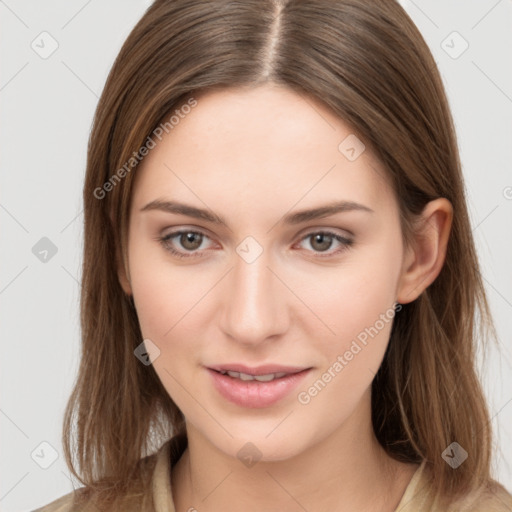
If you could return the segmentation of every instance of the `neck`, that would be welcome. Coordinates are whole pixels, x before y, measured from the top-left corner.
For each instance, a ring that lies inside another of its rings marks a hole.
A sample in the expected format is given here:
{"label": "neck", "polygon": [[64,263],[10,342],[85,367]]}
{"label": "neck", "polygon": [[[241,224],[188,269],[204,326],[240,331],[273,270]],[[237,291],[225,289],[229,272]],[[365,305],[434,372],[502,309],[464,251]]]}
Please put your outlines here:
{"label": "neck", "polygon": [[212,512],[220,510],[231,512],[242,510],[249,512],[295,510],[347,512],[352,510],[390,512],[395,510],[417,466],[398,462],[388,456],[375,438],[369,415],[369,401],[366,406],[355,411],[339,429],[291,458],[278,461],[261,460],[251,467],[246,467],[237,459],[221,451],[191,425],[187,425],[188,447],[172,470],[172,491],[177,512],[196,509],[202,512]]}

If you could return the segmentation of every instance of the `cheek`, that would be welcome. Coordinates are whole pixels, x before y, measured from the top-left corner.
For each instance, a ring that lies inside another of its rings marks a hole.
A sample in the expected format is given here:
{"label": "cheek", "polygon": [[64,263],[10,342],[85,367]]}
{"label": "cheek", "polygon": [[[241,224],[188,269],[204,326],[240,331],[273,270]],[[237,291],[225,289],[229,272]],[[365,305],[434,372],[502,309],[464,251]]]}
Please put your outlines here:
{"label": "cheek", "polygon": [[400,260],[395,250],[387,246],[373,246],[361,251],[338,266],[327,269],[323,274],[317,273],[302,281],[298,294],[317,316],[316,325],[322,327],[318,322],[319,318],[326,327],[321,330],[326,334],[320,338],[329,341],[329,346],[343,349],[346,343],[377,323],[379,330],[384,329],[380,320],[382,314],[392,315],[400,269]]}
{"label": "cheek", "polygon": [[159,349],[159,355],[152,362],[153,367],[168,394],[181,410],[188,410],[190,405],[190,392],[194,396],[199,396],[200,390],[194,389],[194,382],[188,382],[187,371],[200,354],[198,344],[200,340],[200,321],[197,316],[200,312],[200,298],[208,291],[203,279],[192,279],[178,267],[173,268],[165,258],[165,254],[161,256],[158,250],[146,251],[142,248],[133,250],[130,257],[131,281],[137,315],[143,338],[151,340]]}
{"label": "cheek", "polygon": [[[356,257],[350,259],[346,266],[341,266],[326,279],[322,287],[310,287],[308,298],[310,306],[330,329],[323,329],[324,335],[315,337],[311,330],[309,340],[316,340],[316,349],[323,354],[323,366],[319,372],[329,372],[325,379],[333,389],[345,388],[361,393],[371,382],[380,365],[387,347],[395,314],[396,287],[399,277],[401,260],[396,250],[401,246],[398,240],[397,245],[387,244],[375,245],[359,252]],[[308,293],[304,284],[304,293]]]}
{"label": "cheek", "polygon": [[143,336],[154,340],[159,344],[165,345],[173,336],[175,332],[187,324],[187,314],[194,314],[193,310],[207,290],[206,281],[197,276],[193,278],[190,273],[185,271],[168,260],[164,250],[152,243],[135,245],[130,251],[130,266],[131,282],[137,314]]}
{"label": "cheek", "polygon": [[[329,430],[347,419],[358,406],[369,388],[382,362],[389,340],[395,314],[392,282],[386,279],[377,282],[373,274],[368,274],[364,282],[364,286],[360,287],[361,282],[346,282],[345,294],[341,300],[336,301],[336,309],[323,312],[333,320],[330,324],[335,334],[316,338],[316,351],[322,354],[322,363],[310,380],[297,391],[296,399],[307,416],[304,427],[314,432],[318,428]],[[329,418],[325,418],[325,411],[329,411]]]}

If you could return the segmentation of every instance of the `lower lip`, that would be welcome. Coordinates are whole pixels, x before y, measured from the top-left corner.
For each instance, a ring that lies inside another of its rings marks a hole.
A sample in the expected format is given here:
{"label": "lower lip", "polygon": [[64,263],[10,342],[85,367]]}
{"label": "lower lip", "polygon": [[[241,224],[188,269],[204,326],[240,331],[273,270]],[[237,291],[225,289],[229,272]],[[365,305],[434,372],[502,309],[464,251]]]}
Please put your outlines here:
{"label": "lower lip", "polygon": [[282,377],[269,382],[249,381],[245,381],[222,374],[214,370],[207,369],[213,379],[213,383],[218,392],[227,400],[237,405],[248,408],[260,408],[267,407],[279,401],[291,392],[305,377],[311,369],[307,369],[300,372]]}

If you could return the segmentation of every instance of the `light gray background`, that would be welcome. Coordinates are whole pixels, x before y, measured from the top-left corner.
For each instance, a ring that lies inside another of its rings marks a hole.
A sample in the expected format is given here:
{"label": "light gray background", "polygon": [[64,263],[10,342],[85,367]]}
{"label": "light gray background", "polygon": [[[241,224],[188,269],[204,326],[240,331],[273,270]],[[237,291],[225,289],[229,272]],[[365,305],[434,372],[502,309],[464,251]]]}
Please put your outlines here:
{"label": "light gray background", "polygon": [[[1,380],[0,423],[1,434],[0,511],[31,510],[71,491],[73,486],[63,459],[60,441],[63,411],[78,367],[79,341],[78,306],[82,238],[81,190],[84,173],[87,141],[94,110],[108,72],[121,45],[150,2],[139,0],[48,0],[0,0],[1,29],[0,120],[1,160],[0,217],[2,241],[0,248]],[[426,39],[440,68],[454,114],[469,197],[469,206],[484,277],[501,344],[501,353],[490,351],[483,376],[496,434],[495,477],[512,492],[512,258],[512,132],[512,0],[448,0],[402,2]],[[50,238],[58,252],[42,263],[31,250],[42,237]],[[45,60],[31,48],[32,41],[49,50],[51,40],[38,35],[45,30],[58,42],[58,49]],[[465,42],[452,32],[457,31],[470,47],[455,59]],[[52,455],[58,458],[45,470],[41,466],[52,462]]]}

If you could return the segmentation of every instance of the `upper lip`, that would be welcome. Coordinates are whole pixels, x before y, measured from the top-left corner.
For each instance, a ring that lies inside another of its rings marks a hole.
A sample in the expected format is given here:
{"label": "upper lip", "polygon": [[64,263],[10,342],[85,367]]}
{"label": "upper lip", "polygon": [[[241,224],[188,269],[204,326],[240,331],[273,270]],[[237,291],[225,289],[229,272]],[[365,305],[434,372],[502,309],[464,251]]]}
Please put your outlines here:
{"label": "upper lip", "polygon": [[232,371],[256,376],[261,375],[265,375],[279,373],[294,374],[310,368],[304,367],[288,366],[273,364],[262,365],[257,367],[250,367],[246,365],[238,363],[227,363],[225,364],[207,366],[211,369],[217,371]]}

